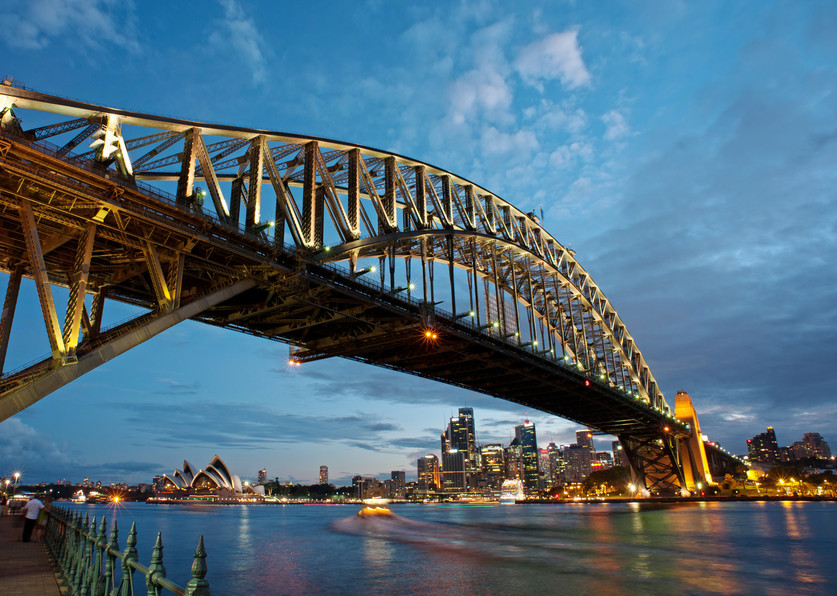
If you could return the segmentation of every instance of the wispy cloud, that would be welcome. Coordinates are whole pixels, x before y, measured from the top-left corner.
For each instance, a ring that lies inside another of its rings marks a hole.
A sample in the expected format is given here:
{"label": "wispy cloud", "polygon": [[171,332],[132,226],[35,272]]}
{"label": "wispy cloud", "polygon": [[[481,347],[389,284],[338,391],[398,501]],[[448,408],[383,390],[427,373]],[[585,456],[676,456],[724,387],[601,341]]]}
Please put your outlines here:
{"label": "wispy cloud", "polygon": [[135,53],[141,51],[136,32],[133,2],[112,2],[105,0],[31,0],[23,3],[4,3],[3,12],[4,35],[0,36],[8,46],[33,50],[43,49],[58,40],[70,39],[79,42],[88,49],[109,52],[117,48]]}
{"label": "wispy cloud", "polygon": [[221,51],[230,50],[236,54],[241,61],[243,66],[251,73],[253,84],[262,85],[266,83],[268,78],[268,63],[266,55],[268,47],[256,24],[254,19],[237,0],[219,0],[224,10],[224,14],[219,31],[213,31],[208,40]]}

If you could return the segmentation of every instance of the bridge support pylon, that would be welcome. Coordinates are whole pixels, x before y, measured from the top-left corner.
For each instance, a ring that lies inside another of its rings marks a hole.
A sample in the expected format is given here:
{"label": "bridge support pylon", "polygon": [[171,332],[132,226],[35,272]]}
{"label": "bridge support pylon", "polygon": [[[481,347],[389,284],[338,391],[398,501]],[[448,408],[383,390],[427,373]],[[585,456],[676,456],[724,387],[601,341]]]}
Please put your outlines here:
{"label": "bridge support pylon", "polygon": [[699,485],[705,486],[711,483],[712,479],[700,428],[699,420],[690,396],[683,390],[677,392],[675,399],[675,418],[689,425],[692,431],[690,435],[680,439],[681,464],[687,489],[693,493],[701,491]]}

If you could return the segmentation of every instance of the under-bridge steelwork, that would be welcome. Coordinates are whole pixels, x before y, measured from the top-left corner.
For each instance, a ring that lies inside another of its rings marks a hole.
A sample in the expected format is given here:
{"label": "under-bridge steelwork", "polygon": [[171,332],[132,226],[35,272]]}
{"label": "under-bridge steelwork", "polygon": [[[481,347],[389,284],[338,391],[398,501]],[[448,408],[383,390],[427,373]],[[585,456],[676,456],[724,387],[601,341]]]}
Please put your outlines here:
{"label": "under-bridge steelwork", "polygon": [[[444,170],[400,155],[331,140],[157,117],[70,100],[15,87],[8,79],[0,89],[0,269],[10,275],[0,325],[0,373],[5,360],[22,277],[35,280],[52,356],[0,377],[0,420],[6,419],[81,375],[186,318],[289,344],[292,363],[338,356],[421,376],[523,404],[619,437],[637,480],[650,493],[681,493],[709,479],[690,401],[683,420],[675,417],[629,331],[605,295],[568,250],[550,235],[533,213],[525,213],[484,188]],[[143,307],[148,313],[110,329],[102,328],[102,313],[109,299]],[[67,303],[62,325],[52,287],[66,288]]]}

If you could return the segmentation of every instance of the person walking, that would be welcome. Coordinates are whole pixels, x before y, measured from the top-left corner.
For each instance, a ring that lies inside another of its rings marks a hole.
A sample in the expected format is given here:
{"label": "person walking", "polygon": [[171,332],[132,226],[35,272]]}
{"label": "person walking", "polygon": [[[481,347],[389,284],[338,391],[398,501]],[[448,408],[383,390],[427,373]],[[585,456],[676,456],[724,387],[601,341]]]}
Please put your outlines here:
{"label": "person walking", "polygon": [[26,543],[30,541],[32,531],[37,521],[40,511],[44,508],[44,504],[38,499],[33,497],[22,507],[22,514],[24,517],[24,524],[22,538],[22,542]]}

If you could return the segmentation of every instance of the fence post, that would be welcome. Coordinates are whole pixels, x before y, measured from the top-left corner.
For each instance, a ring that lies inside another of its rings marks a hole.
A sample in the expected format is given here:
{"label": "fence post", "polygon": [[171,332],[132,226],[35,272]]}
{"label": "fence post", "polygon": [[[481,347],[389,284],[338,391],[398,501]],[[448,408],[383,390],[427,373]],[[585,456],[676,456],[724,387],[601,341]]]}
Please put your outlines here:
{"label": "fence post", "polygon": [[109,541],[105,553],[104,588],[103,594],[109,594],[115,589],[114,571],[114,567],[116,556],[110,551],[118,551],[118,537],[117,520],[114,519]]}
{"label": "fence post", "polygon": [[121,596],[133,596],[133,577],[134,569],[129,562],[136,560],[137,556],[136,541],[137,543],[136,532],[136,523],[133,521],[126,543],[126,547],[123,553],[122,566]]}
{"label": "fence post", "polygon": [[166,571],[163,562],[163,556],[162,554],[163,548],[161,536],[161,532],[158,532],[155,544],[153,548],[152,556],[146,577],[146,584],[148,588],[148,596],[160,596],[161,589],[155,580],[159,576],[165,577]]}
{"label": "fence post", "polygon": [[198,546],[194,555],[194,560],[191,569],[192,573],[192,577],[188,583],[183,596],[210,596],[209,581],[204,578],[207,572],[206,555],[204,547],[204,538],[201,534]]}

